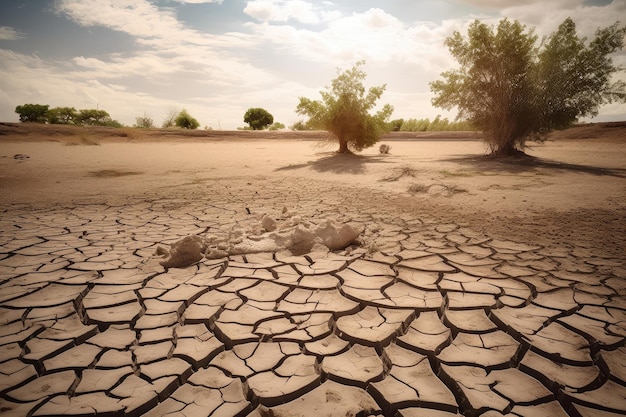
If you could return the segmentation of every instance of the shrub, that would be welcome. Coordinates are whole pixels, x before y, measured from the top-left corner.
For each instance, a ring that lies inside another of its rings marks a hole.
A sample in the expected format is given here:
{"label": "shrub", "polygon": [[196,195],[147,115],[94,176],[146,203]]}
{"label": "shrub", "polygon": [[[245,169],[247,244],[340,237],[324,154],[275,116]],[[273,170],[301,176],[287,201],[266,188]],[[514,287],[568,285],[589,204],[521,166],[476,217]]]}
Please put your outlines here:
{"label": "shrub", "polygon": [[147,129],[154,128],[154,123],[153,119],[144,113],[144,115],[142,116],[136,117],[136,119],[134,127],[139,128],[143,128]]}
{"label": "shrub", "polygon": [[174,122],[177,127],[188,129],[197,129],[200,125],[198,121],[194,118],[184,109],[176,116]]}

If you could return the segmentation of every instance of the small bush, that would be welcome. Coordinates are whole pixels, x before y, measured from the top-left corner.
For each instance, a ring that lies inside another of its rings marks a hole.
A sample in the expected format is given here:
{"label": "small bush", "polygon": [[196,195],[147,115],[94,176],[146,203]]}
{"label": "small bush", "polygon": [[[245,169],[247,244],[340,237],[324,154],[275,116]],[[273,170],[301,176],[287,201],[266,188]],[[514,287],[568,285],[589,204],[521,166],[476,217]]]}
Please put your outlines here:
{"label": "small bush", "polygon": [[299,120],[293,124],[289,127],[291,130],[300,131],[313,130],[313,129],[310,125],[310,124],[302,120]]}
{"label": "small bush", "polygon": [[155,127],[153,119],[144,113],[144,115],[139,117],[136,117],[136,119],[134,127],[139,128],[141,128],[150,129]]}
{"label": "small bush", "polygon": [[194,118],[184,109],[178,114],[174,122],[176,126],[181,128],[188,129],[197,129],[200,125],[198,121]]}

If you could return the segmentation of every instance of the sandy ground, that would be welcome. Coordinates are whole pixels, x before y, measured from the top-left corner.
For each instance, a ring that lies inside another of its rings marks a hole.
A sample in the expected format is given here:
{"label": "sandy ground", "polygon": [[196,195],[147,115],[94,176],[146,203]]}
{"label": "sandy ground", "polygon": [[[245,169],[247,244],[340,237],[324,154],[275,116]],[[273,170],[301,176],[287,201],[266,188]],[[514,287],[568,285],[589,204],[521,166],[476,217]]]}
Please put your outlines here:
{"label": "sandy ground", "polygon": [[[590,130],[571,129],[542,144],[531,143],[527,151],[533,160],[494,160],[485,158],[486,148],[482,142],[465,138],[456,132],[448,139],[422,137],[411,140],[389,137],[381,142],[392,146],[390,155],[380,155],[376,146],[354,156],[334,155],[334,146],[315,139],[325,134],[276,134],[254,137],[252,132],[213,133],[208,137],[143,134],[132,130],[129,137],[110,136],[110,131],[85,134],[75,132],[45,135],[40,132],[26,136],[4,134],[0,143],[0,188],[3,204],[24,203],[38,207],[76,202],[181,196],[191,199],[203,199],[204,191],[234,180],[245,181],[253,189],[263,192],[266,181],[304,179],[306,184],[319,182],[369,190],[386,196],[383,203],[372,204],[371,211],[418,211],[434,217],[467,224],[486,233],[517,240],[580,246],[596,251],[596,255],[626,253],[626,142],[623,127]],[[26,159],[14,159],[19,154],[28,155]]]}
{"label": "sandy ground", "polygon": [[[469,416],[566,417],[617,416],[626,414],[626,136],[624,124],[585,127],[559,133],[544,144],[535,144],[527,151],[532,158],[501,160],[484,158],[485,146],[470,134],[395,134],[382,140],[392,147],[390,155],[380,155],[375,147],[357,155],[336,155],[318,140],[324,133],[184,132],[90,129],[0,124],[0,413],[3,417],[56,415],[313,417],[326,416],[452,417]],[[282,238],[320,229],[325,237],[348,225],[362,232],[354,244],[331,252],[318,244],[300,252],[281,250]],[[165,268],[159,254],[181,239],[194,245],[194,236],[205,243],[217,242],[215,258],[207,253],[178,267]],[[277,250],[235,252],[231,248],[257,249],[267,239]]]}

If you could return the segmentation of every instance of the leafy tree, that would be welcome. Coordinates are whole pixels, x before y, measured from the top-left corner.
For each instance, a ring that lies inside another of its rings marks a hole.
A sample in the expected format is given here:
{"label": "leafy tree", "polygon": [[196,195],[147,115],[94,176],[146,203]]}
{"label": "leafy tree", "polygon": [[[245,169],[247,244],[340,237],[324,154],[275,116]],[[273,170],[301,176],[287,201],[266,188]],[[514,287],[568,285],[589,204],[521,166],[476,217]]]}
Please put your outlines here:
{"label": "leafy tree", "polygon": [[424,119],[420,119],[410,118],[405,121],[402,125],[400,129],[401,131],[418,132],[422,132],[427,131],[430,124],[430,120],[428,118]]}
{"label": "leafy tree", "polygon": [[400,118],[402,119],[397,119],[393,120],[388,123],[388,130],[394,132],[400,131],[404,123],[404,119]]}
{"label": "leafy tree", "polygon": [[98,126],[102,126],[106,125],[112,121],[109,113],[104,110],[96,109],[81,109],[78,114],[78,118],[79,124],[88,125]]}
{"label": "leafy tree", "polygon": [[110,118],[107,118],[102,124],[102,126],[118,128],[124,127],[124,125],[118,121]]}
{"label": "leafy tree", "polygon": [[272,115],[266,110],[262,108],[249,108],[244,115],[243,121],[249,125],[253,130],[262,130],[271,125],[274,120]]}
{"label": "leafy tree", "polygon": [[47,119],[46,116],[50,105],[30,104],[25,104],[23,105],[19,105],[15,108],[15,112],[19,115],[19,120],[22,122],[30,122],[45,123]]}
{"label": "leafy tree", "polygon": [[541,138],[552,129],[567,127],[579,118],[596,115],[600,105],[616,100],[626,100],[625,83],[618,81],[611,84],[611,75],[621,69],[613,65],[609,55],[623,48],[626,27],[620,27],[618,23],[596,31],[596,38],[588,44],[576,34],[574,22],[568,18],[559,26],[558,30],[537,48],[537,36],[517,21],[501,20],[496,28],[477,21],[471,24],[466,39],[457,31],[444,42],[461,67],[442,73],[443,80],[437,80],[430,84],[435,96],[432,101],[433,105],[447,109],[458,107],[459,118],[466,118],[471,125],[481,130],[495,155],[513,155],[523,148],[528,138]]}
{"label": "leafy tree", "polygon": [[285,125],[284,124],[279,122],[274,122],[269,128],[269,130],[273,131],[278,130],[285,129]]}
{"label": "leafy tree", "polygon": [[573,20],[567,18],[548,39],[539,55],[539,62],[537,70],[537,79],[540,83],[539,100],[542,105],[539,122],[544,129],[561,128],[567,127],[579,117],[596,117],[600,105],[614,101],[626,101],[626,85],[623,80],[611,83],[611,75],[622,68],[614,66],[609,55],[623,48],[626,26],[620,27],[617,22],[609,27],[597,30],[594,39],[585,46],[586,38],[578,38]]}
{"label": "leafy tree", "polygon": [[309,123],[312,127],[326,130],[332,133],[339,142],[339,153],[349,153],[349,147],[359,151],[375,144],[387,129],[387,122],[393,111],[393,107],[388,104],[384,105],[380,111],[373,115],[369,113],[385,90],[386,85],[370,88],[367,92],[362,83],[366,76],[365,72],[360,68],[366,61],[359,61],[350,69],[342,72],[338,71],[338,76],[331,83],[331,87],[321,92],[322,101],[301,97],[296,110],[299,114],[309,116]]}
{"label": "leafy tree", "polygon": [[48,123],[53,124],[76,124],[78,121],[78,114],[77,110],[73,107],[56,107],[49,110],[46,115]]}
{"label": "leafy tree", "polygon": [[136,117],[136,119],[134,127],[138,128],[142,128],[149,129],[154,128],[154,123],[153,119],[146,114],[145,115],[145,112],[143,116]]}
{"label": "leafy tree", "polygon": [[198,121],[194,118],[184,109],[176,116],[174,122],[177,127],[188,129],[197,129],[200,125]]}

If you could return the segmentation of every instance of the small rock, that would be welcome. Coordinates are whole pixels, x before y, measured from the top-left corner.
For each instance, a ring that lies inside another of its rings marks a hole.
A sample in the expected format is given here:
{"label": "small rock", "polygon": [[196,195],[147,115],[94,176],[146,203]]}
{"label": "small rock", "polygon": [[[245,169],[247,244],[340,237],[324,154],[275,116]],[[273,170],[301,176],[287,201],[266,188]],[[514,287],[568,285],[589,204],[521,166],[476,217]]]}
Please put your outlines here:
{"label": "small rock", "polygon": [[267,215],[265,215],[262,220],[262,225],[263,229],[267,232],[271,232],[276,230],[277,228],[277,224],[276,220]]}

